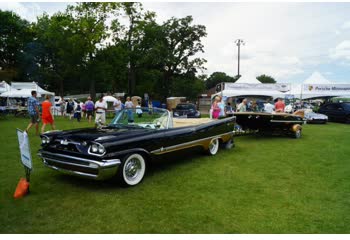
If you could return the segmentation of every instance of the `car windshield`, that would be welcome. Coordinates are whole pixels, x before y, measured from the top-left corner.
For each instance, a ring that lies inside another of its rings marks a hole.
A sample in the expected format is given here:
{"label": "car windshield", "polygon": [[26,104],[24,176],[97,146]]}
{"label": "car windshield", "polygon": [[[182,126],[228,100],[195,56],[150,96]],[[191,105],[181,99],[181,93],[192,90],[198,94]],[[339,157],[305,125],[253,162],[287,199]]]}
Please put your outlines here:
{"label": "car windshield", "polygon": [[195,109],[195,107],[193,105],[189,104],[178,104],[176,107],[177,110],[186,110]]}
{"label": "car windshield", "polygon": [[112,121],[111,120],[110,126],[115,127],[138,128],[161,129],[166,129],[172,127],[172,120],[169,113],[166,109],[152,108],[132,108],[130,109],[124,109],[118,113]]}

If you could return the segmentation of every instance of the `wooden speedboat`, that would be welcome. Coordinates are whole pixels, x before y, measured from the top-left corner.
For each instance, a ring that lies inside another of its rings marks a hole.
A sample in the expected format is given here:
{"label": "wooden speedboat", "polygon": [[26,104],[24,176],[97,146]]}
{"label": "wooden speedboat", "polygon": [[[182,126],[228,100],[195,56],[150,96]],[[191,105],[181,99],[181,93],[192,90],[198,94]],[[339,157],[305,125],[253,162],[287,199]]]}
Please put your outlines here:
{"label": "wooden speedboat", "polygon": [[301,138],[301,132],[302,128],[301,126],[304,122],[302,117],[296,114],[278,113],[251,112],[238,112],[233,114],[236,118],[236,122],[240,127],[244,131],[250,130],[254,130],[260,133],[271,133],[284,134],[291,135],[296,138]]}

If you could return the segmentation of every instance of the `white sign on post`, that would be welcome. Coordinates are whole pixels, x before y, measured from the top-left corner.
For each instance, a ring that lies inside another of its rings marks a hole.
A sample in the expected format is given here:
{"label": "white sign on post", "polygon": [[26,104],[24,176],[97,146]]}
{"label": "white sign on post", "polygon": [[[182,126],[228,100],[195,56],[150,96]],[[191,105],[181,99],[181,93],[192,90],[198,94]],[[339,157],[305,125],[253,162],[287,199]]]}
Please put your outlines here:
{"label": "white sign on post", "polygon": [[32,170],[32,160],[31,156],[29,143],[28,134],[19,129],[17,129],[17,133],[19,144],[20,153],[21,157],[22,164],[29,169]]}

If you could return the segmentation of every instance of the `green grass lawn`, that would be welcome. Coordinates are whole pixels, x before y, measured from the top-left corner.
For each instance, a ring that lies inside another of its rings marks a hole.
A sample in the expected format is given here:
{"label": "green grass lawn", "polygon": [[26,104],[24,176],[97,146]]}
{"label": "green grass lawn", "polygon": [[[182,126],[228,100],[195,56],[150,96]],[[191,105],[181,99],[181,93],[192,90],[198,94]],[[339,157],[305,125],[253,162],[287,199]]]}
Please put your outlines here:
{"label": "green grass lawn", "polygon": [[[31,178],[31,193],[23,199],[13,200],[13,194],[19,178],[25,174],[20,162],[16,128],[24,129],[28,123],[28,119],[14,118],[0,119],[0,139],[1,143],[0,160],[0,233],[350,233],[350,125],[331,123],[324,125],[305,125],[302,139],[294,139],[287,137],[267,137],[245,136],[236,138],[236,148],[229,150],[220,150],[216,156],[210,157],[197,152],[182,154],[153,165],[141,184],[132,188],[119,188],[114,181],[98,182],[65,175],[44,167],[36,154],[41,140],[31,130],[30,139],[34,169]],[[90,126],[86,121],[79,123],[58,117],[56,124],[59,129],[66,129]]]}

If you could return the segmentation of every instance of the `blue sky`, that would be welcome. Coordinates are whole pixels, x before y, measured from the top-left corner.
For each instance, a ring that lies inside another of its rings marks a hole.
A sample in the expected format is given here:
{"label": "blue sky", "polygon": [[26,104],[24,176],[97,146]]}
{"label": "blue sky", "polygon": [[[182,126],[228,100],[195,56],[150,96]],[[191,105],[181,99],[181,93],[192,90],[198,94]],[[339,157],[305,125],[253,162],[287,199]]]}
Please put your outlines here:
{"label": "blue sky", "polygon": [[[202,24],[206,26],[208,35],[203,41],[205,48],[205,53],[200,55],[208,60],[206,73],[210,74],[215,71],[222,71],[234,76],[237,72],[237,48],[234,44],[234,39],[243,38],[246,43],[241,49],[241,74],[253,77],[262,74],[272,75],[278,82],[301,82],[311,75],[314,71],[318,71],[326,78],[333,82],[350,83],[350,3],[231,3],[197,2],[193,3],[183,2],[143,2],[144,8],[156,12],[158,21],[162,22],[173,16],[180,17],[192,15],[196,24]],[[12,10],[30,21],[35,21],[36,17],[46,11],[49,15],[60,10],[64,10],[68,3],[39,3],[0,2],[0,10]]]}

